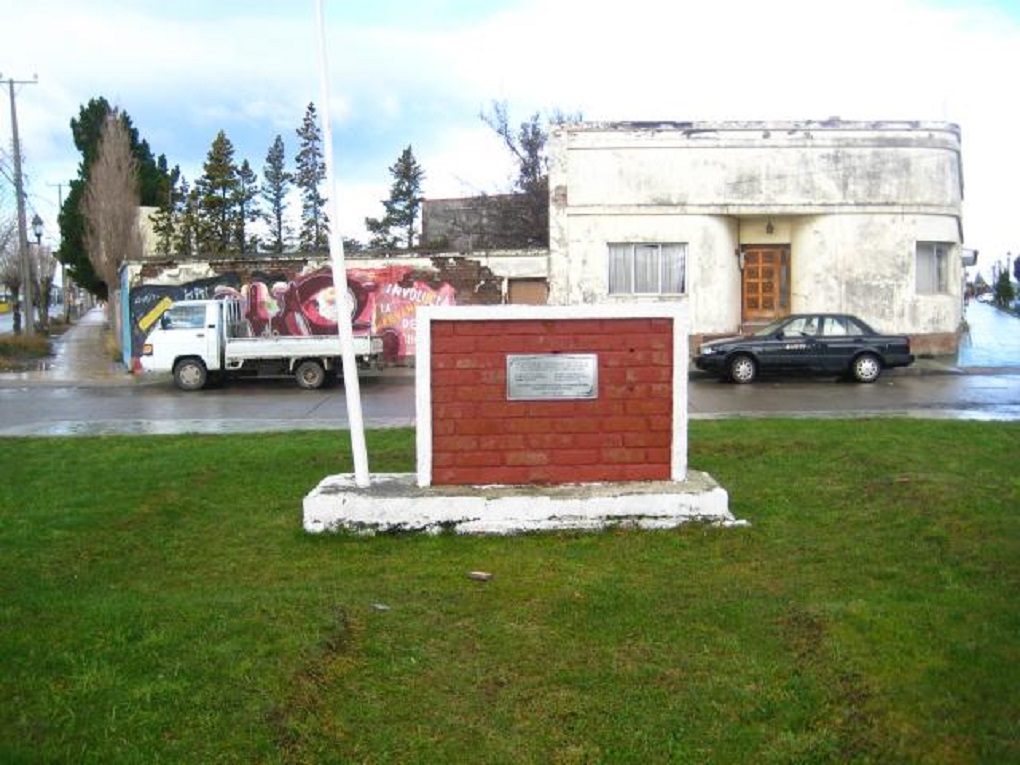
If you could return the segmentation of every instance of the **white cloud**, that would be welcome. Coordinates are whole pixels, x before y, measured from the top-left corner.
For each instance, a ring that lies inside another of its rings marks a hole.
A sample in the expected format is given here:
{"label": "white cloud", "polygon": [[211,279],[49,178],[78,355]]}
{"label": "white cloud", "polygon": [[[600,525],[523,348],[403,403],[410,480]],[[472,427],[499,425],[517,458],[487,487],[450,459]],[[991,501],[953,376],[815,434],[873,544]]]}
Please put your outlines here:
{"label": "white cloud", "polygon": [[[840,4],[803,0],[719,0],[711,3],[641,0],[609,5],[582,0],[510,0],[469,7],[470,17],[453,16],[462,4],[327,3],[326,12],[333,126],[346,229],[359,228],[365,215],[376,215],[390,185],[388,168],[409,142],[426,172],[426,193],[439,196],[505,189],[511,172],[504,149],[477,116],[494,99],[508,101],[514,120],[556,108],[601,120],[816,119],[837,115],[847,119],[949,119],[963,129],[967,243],[985,250],[1020,249],[1012,181],[1020,172],[1020,157],[1013,138],[1020,108],[1010,89],[1020,35],[1020,13],[1014,5],[958,0],[863,0]],[[293,160],[297,129],[308,101],[318,101],[318,53],[312,1],[224,0],[214,3],[148,0],[37,0],[4,14],[35,34],[7,35],[1,72],[20,79],[39,72],[39,84],[20,87],[17,104],[33,201],[55,231],[56,193],[50,185],[75,177],[78,158],[70,139],[69,121],[89,98],[102,95],[130,113],[143,138],[194,177],[216,132],[224,128],[241,157],[260,170],[272,138],[281,133]],[[0,140],[9,141],[7,109],[0,110]]]}

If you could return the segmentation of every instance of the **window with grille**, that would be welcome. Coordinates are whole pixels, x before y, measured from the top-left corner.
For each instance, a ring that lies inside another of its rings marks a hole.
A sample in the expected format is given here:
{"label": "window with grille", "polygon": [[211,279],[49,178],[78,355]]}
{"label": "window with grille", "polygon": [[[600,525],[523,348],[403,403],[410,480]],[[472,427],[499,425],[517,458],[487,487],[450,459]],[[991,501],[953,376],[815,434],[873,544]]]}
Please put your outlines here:
{"label": "window with grille", "polygon": [[652,244],[640,243],[615,243],[609,245],[609,294],[651,295],[682,294],[686,292],[686,265],[687,243]]}

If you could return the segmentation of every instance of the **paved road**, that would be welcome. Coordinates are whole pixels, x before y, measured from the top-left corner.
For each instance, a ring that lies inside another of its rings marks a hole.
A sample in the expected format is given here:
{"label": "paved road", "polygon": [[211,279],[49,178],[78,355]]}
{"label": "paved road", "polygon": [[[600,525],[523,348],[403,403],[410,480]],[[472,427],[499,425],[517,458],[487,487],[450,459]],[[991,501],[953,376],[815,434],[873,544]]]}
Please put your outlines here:
{"label": "paved road", "polygon": [[[28,373],[0,375],[0,436],[128,433],[241,432],[304,429],[345,429],[348,424],[343,386],[323,391],[302,391],[291,381],[234,381],[225,387],[187,394],[175,390],[168,377],[156,381],[127,374],[102,348],[103,316],[98,309],[88,313],[58,345],[56,355],[47,368]],[[739,387],[694,375],[689,386],[689,408],[692,418],[790,416],[888,416],[1020,420],[1020,350],[1010,343],[1020,343],[1020,320],[1004,315],[1011,336],[999,343],[999,356],[981,341],[982,332],[1002,333],[999,311],[974,302],[968,309],[972,337],[966,353],[982,366],[963,366],[960,359],[922,360],[914,368],[887,373],[874,385],[860,385],[821,380],[783,379]],[[362,404],[367,428],[414,425],[414,380],[408,370],[389,370],[379,379],[362,381]]]}

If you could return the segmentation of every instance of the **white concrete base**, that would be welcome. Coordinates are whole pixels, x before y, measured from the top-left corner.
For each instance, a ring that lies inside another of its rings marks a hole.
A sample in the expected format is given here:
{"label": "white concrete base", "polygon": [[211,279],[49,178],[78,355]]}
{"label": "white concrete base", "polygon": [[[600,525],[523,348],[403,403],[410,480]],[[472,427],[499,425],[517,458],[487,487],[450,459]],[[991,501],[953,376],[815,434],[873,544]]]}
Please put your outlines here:
{"label": "white concrete base", "polygon": [[391,532],[486,534],[511,534],[531,531],[576,529],[591,530],[620,526],[653,529],[671,528],[690,521],[730,526],[747,524],[732,517],[728,507],[728,493],[707,474],[689,470],[686,482],[654,482],[544,486],[419,487],[414,474],[380,474],[372,476],[369,488],[357,488],[352,475],[327,476],[303,501],[303,525],[306,532],[347,531],[368,535]]}

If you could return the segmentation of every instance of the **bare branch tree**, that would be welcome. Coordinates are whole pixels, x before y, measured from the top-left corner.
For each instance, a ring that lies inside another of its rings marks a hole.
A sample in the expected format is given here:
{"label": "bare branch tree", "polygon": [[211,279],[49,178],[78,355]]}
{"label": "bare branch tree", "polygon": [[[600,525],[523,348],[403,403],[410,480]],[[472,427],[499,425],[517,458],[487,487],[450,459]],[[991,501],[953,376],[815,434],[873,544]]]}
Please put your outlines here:
{"label": "bare branch tree", "polygon": [[34,280],[34,293],[37,297],[37,307],[39,319],[39,324],[45,331],[49,326],[49,318],[53,285],[57,268],[57,262],[49,248],[36,245],[32,249],[30,255],[32,273]]}
{"label": "bare branch tree", "polygon": [[98,154],[92,166],[84,197],[82,210],[86,225],[85,242],[89,258],[97,274],[106,284],[111,295],[117,289],[119,267],[125,260],[139,260],[142,254],[142,241],[137,219],[140,197],[137,161],[131,151],[130,134],[121,112],[113,111],[106,119],[103,125]]}
{"label": "bare branch tree", "polygon": [[494,234],[497,241],[512,242],[517,246],[548,246],[548,208],[549,204],[548,171],[549,160],[546,150],[549,134],[547,125],[580,120],[580,115],[573,115],[557,110],[543,124],[539,114],[535,113],[516,128],[511,123],[507,102],[493,101],[491,111],[481,113],[480,117],[499,137],[512,156],[517,170],[517,176],[512,183],[512,193],[496,196],[484,196],[482,212],[487,226]]}
{"label": "bare branch tree", "polygon": [[22,269],[17,244],[18,240],[16,221],[12,218],[2,218],[0,222],[0,282],[10,294],[14,308],[13,321],[13,329],[16,334],[21,332],[20,297]]}

